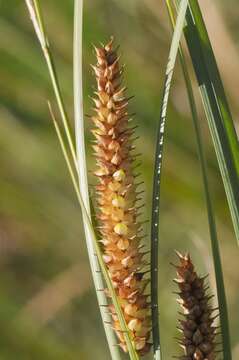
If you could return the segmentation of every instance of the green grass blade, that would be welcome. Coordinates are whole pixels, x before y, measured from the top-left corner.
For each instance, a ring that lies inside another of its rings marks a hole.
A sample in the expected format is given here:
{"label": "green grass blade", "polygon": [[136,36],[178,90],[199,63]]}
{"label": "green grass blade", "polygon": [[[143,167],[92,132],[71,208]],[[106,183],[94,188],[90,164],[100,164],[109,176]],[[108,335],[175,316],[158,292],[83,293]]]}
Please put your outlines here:
{"label": "green grass blade", "polygon": [[158,285],[158,262],[159,240],[159,226],[160,214],[159,210],[160,200],[160,193],[161,173],[163,149],[164,139],[165,125],[167,110],[170,88],[177,55],[181,36],[183,29],[188,2],[187,0],[182,0],[171,44],[166,71],[160,114],[159,124],[156,145],[154,172],[153,194],[152,203],[151,234],[151,296],[153,329],[152,327],[153,336],[154,358],[158,360],[161,359],[162,354],[161,353],[158,308],[159,310],[158,300],[159,296]]}
{"label": "green grass blade", "polygon": [[204,59],[208,70],[209,77],[214,85],[219,107],[223,117],[223,121],[228,138],[233,157],[237,171],[238,176],[239,174],[239,150],[238,141],[229,106],[225,93],[223,85],[213,51],[207,31],[202,15],[198,2],[198,0],[189,0],[191,10],[201,43],[202,45]]}
{"label": "green grass blade", "polygon": [[[204,154],[203,143],[199,120],[191,82],[186,63],[182,47],[180,45],[180,59],[187,90],[195,131],[197,143],[199,158],[201,166],[202,176],[203,183],[207,208],[208,219],[211,242],[215,272],[216,280],[217,292],[220,315],[221,330],[222,334],[224,358],[230,360],[232,357],[231,353],[230,340],[229,324],[228,320],[227,305],[222,268],[220,252],[217,234],[215,219],[211,197],[210,192],[205,155]],[[170,0],[166,0],[168,11],[173,28],[175,26],[175,22],[173,12],[173,7]]]}
{"label": "green grass blade", "polygon": [[[75,120],[76,147],[77,149],[77,160],[79,172],[79,182],[84,204],[90,218],[91,218],[87,173],[86,157],[85,150],[84,122],[83,109],[83,97],[82,74],[82,39],[83,17],[83,0],[75,0],[74,34],[74,98]],[[115,360],[120,360],[120,356],[119,349],[116,345],[116,341],[113,329],[110,324],[111,322],[111,316],[105,310],[105,305],[107,305],[107,299],[105,293],[101,291],[97,291],[97,296],[104,328],[112,359]],[[85,221],[84,222],[84,228],[88,252],[94,284],[96,289],[99,289],[104,287],[103,277],[101,272],[95,269],[100,269],[97,257],[95,255],[94,243]]]}
{"label": "green grass blade", "polygon": [[[67,149],[62,132],[56,120],[51,107],[49,103],[50,112],[59,142],[72,182],[73,186],[77,196],[77,199],[81,208],[83,218],[87,227],[87,231],[89,232],[94,244],[95,254],[97,257],[99,262],[100,268],[107,286],[113,304],[122,330],[123,331],[130,358],[132,360],[140,360],[135,349],[134,344],[132,340],[123,314],[122,309],[117,296],[113,285],[108,273],[108,271],[105,265],[99,244],[97,237],[87,210],[85,206],[81,191],[79,187],[79,182],[76,176],[69,157]],[[96,289],[99,292],[105,291],[104,287]]]}
{"label": "green grass blade", "polygon": [[204,107],[221,173],[234,227],[236,237],[239,245],[239,163],[239,144],[231,115],[216,62],[197,0],[190,0],[190,11],[188,11],[186,16],[187,22],[184,32],[187,44],[197,78],[200,91]]}
{"label": "green grass blade", "polygon": [[41,12],[38,0],[25,0],[33,25],[35,31],[38,39],[41,46],[42,50],[47,66],[56,99],[59,110],[61,115],[61,119],[65,130],[66,136],[73,160],[76,166],[77,160],[75,154],[75,147],[71,131],[69,118],[66,111],[59,83],[58,78],[50,48],[41,14]]}

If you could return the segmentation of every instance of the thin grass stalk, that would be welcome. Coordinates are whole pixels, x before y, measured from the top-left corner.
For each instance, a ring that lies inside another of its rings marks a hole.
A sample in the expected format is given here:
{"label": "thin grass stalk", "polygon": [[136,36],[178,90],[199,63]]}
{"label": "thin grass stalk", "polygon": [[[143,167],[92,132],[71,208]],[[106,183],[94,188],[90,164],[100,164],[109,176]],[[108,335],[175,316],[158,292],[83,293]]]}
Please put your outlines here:
{"label": "thin grass stalk", "polygon": [[[198,150],[198,154],[200,162],[206,203],[209,228],[213,258],[216,279],[217,295],[219,307],[219,312],[222,335],[224,359],[230,360],[232,357],[230,343],[230,336],[228,316],[227,305],[224,283],[220,252],[215,219],[210,190],[209,182],[208,178],[206,161],[205,157],[202,137],[197,110],[190,78],[188,71],[182,46],[180,45],[179,51],[181,64],[186,85],[192,116],[195,131]],[[167,7],[172,26],[174,29],[175,23],[172,1],[170,0],[166,0]]]}
{"label": "thin grass stalk", "polygon": [[182,0],[171,44],[168,60],[165,77],[164,87],[162,97],[156,146],[154,173],[152,207],[151,230],[151,297],[152,307],[153,337],[154,357],[156,360],[160,360],[162,356],[160,342],[159,319],[159,305],[158,301],[159,297],[158,283],[159,243],[159,231],[160,213],[159,208],[161,196],[160,197],[161,173],[163,149],[164,142],[165,124],[171,83],[181,36],[183,29],[188,2],[187,0]]}
{"label": "thin grass stalk", "polygon": [[[83,201],[89,217],[92,219],[91,214],[88,186],[87,171],[85,148],[84,124],[83,107],[82,62],[82,49],[83,15],[83,0],[75,0],[74,33],[74,98],[75,120],[76,150],[77,148],[77,160],[79,172],[79,182]],[[109,348],[113,360],[120,360],[120,354],[119,349],[116,345],[116,340],[111,324],[111,315],[105,311],[105,307],[108,303],[105,293],[103,291],[97,292],[97,298]],[[90,263],[94,284],[96,289],[104,288],[104,283],[97,257],[95,255],[94,243],[85,221],[83,221],[86,241]]]}
{"label": "thin grass stalk", "polygon": [[[38,21],[39,27],[41,31],[41,32],[44,36],[45,40],[46,43],[47,41],[47,39],[45,35],[45,29],[43,19],[41,12],[41,10],[38,4],[38,0],[33,0],[33,3],[35,8],[37,21]],[[25,1],[31,2],[31,0],[27,0]]]}
{"label": "thin grass stalk", "polygon": [[69,118],[66,111],[60,87],[57,74],[54,63],[49,43],[47,38],[42,16],[41,13],[40,6],[38,0],[25,0],[35,31],[42,49],[43,54],[46,61],[52,84],[58,106],[65,131],[68,143],[74,163],[77,165],[77,162],[73,137],[70,127],[70,123]]}
{"label": "thin grass stalk", "polygon": [[[77,197],[82,209],[83,216],[85,220],[92,238],[94,242],[96,254],[95,254],[98,258],[102,273],[107,286],[118,317],[120,325],[124,334],[130,357],[131,360],[138,360],[138,356],[134,348],[134,344],[131,340],[127,326],[126,326],[124,317],[122,313],[121,307],[118,302],[117,298],[102,257],[100,248],[93,228],[82,198],[75,175],[74,170],[78,173],[78,169],[77,158],[71,133],[67,114],[66,113],[61,92],[57,78],[45,31],[43,25],[42,18],[40,18],[41,26],[38,19],[40,15],[38,0],[34,0],[34,4],[31,0],[25,0],[27,5],[34,28],[46,60],[52,83],[60,112],[62,122],[67,141],[67,145],[69,146],[71,157],[68,154],[67,147],[65,143],[59,126],[50,107],[50,110],[55,128],[60,144],[64,157],[65,158]],[[104,287],[96,290],[101,292],[104,291]],[[71,161],[73,159],[74,169],[72,166]]]}
{"label": "thin grass stalk", "polygon": [[[190,2],[190,10],[186,14],[187,25],[184,30],[185,37],[196,75],[203,104],[215,150],[226,194],[234,228],[236,237],[239,245],[239,165],[239,150],[238,141],[225,93],[207,32],[202,16],[198,2],[195,0]],[[177,6],[180,2],[176,0]]]}
{"label": "thin grass stalk", "polygon": [[[73,168],[71,162],[64,139],[62,132],[58,123],[55,117],[50,104],[49,105],[50,111],[54,126],[59,142],[70,176],[73,184],[82,213],[85,223],[93,241],[96,254],[95,254],[98,258],[99,264],[111,298],[117,314],[122,331],[124,334],[126,343],[128,348],[129,354],[131,360],[140,360],[135,350],[134,345],[130,337],[130,333],[127,327],[122,311],[121,306],[118,301],[114,288],[103,259],[101,251],[96,234],[84,203],[81,192],[79,186],[79,181],[78,181]],[[97,289],[98,293],[99,292],[105,291],[105,288]]]}

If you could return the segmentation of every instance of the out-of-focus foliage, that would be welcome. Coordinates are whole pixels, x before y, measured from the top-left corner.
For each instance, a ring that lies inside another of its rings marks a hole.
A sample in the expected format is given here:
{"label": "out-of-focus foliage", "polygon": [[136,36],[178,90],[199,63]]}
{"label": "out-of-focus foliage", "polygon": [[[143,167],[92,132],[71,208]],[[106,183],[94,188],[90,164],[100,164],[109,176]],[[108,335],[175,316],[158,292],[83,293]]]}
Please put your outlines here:
{"label": "out-of-focus foliage", "polygon": [[[1,332],[0,358],[8,360],[25,359],[96,359],[103,360],[109,357],[90,276],[80,213],[50,119],[46,103],[46,99],[54,99],[47,71],[23,1],[0,1],[0,83],[0,162],[1,166],[0,189],[0,323]],[[84,21],[84,75],[85,113],[91,113],[91,105],[88,95],[92,95],[94,83],[89,64],[95,61],[91,44],[107,40],[112,34],[120,45],[123,60],[126,64],[125,75],[129,93],[136,96],[131,102],[132,112],[136,112],[135,123],[139,126],[136,134],[141,136],[136,145],[142,154],[142,164],[140,168],[145,185],[145,217],[149,218],[150,212],[155,131],[156,120],[159,113],[160,93],[170,41],[170,28],[163,2],[152,0],[132,1],[94,0],[85,2]],[[193,129],[182,74],[178,65],[175,77],[171,98],[163,172],[161,216],[160,269],[160,299],[163,354],[166,360],[176,353],[177,347],[173,338],[176,334],[176,316],[177,306],[172,291],[176,290],[172,284],[173,270],[169,264],[174,258],[173,250],[177,248],[182,251],[190,250],[201,273],[210,272],[212,283],[213,277],[205,208]],[[238,253],[222,184],[205,119],[201,109],[201,117],[213,198],[216,211],[228,301],[234,358],[238,356],[238,328],[239,324],[238,307]],[[73,116],[72,91],[72,49],[73,1],[41,1],[45,19],[69,113]],[[217,31],[211,31],[212,40],[235,117],[238,118],[239,109],[237,101],[239,80],[238,74],[229,70],[239,66],[238,31],[238,19],[239,8],[236,1],[230,0],[231,7],[223,0],[219,5],[217,1],[211,1],[218,14],[219,23],[213,23],[214,28],[224,32],[225,37],[216,38]],[[87,131],[87,148],[89,156],[89,170],[93,169],[90,144],[91,137]],[[228,61],[222,60],[220,48],[229,49]],[[203,1],[203,10],[206,16],[209,2]]]}

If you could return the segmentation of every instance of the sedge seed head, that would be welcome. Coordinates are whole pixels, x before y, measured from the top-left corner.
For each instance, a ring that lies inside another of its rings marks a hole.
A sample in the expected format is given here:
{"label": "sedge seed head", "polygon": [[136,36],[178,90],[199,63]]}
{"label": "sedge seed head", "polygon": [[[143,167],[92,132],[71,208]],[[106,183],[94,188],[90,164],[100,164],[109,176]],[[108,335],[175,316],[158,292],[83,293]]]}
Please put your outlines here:
{"label": "sedge seed head", "polygon": [[199,277],[195,271],[194,266],[189,255],[188,254],[184,255],[177,253],[179,260],[179,264],[177,267],[177,278],[175,279],[180,291],[179,293],[180,297],[179,302],[183,311],[184,319],[179,319],[179,329],[182,334],[182,338],[179,343],[185,353],[178,359],[191,360],[216,360],[215,328],[213,325],[213,318],[212,316],[213,310],[209,302],[208,296],[205,289],[204,278]]}
{"label": "sedge seed head", "polygon": [[[140,226],[137,222],[137,202],[136,186],[134,182],[133,161],[131,153],[133,130],[128,128],[129,117],[128,112],[128,100],[126,96],[126,88],[121,86],[121,69],[118,56],[113,47],[113,39],[106,45],[96,49],[97,64],[92,67],[95,73],[97,85],[96,97],[94,101],[94,114],[92,121],[95,127],[92,131],[95,137],[95,143],[93,147],[97,161],[97,168],[94,172],[98,179],[97,192],[98,216],[102,238],[101,242],[104,260],[107,267],[120,303],[136,349],[139,355],[145,355],[150,349],[150,341],[151,327],[147,297],[144,293],[146,287],[145,274],[139,272],[144,264],[143,256],[140,252],[140,237],[138,233]],[[113,305],[111,308],[113,324],[122,349],[127,352],[127,347]]]}

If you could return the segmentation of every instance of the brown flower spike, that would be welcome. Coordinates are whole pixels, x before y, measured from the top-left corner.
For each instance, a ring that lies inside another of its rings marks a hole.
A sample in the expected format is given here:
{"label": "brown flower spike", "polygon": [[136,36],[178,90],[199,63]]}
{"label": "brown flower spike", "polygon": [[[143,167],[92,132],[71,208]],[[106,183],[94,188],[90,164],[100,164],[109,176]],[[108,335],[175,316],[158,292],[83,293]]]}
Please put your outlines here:
{"label": "brown flower spike", "polygon": [[174,281],[178,284],[180,291],[179,293],[180,297],[178,300],[183,310],[184,320],[179,320],[180,324],[179,330],[183,333],[183,338],[178,342],[183,349],[185,355],[180,356],[179,359],[184,360],[212,360],[216,359],[215,343],[216,331],[217,327],[213,326],[213,322],[216,316],[212,316],[214,309],[210,306],[209,301],[212,296],[208,296],[206,293],[207,290],[204,283],[205,277],[203,278],[199,277],[195,271],[194,266],[188,254],[184,256],[178,253],[180,263],[177,267],[177,277]]}
{"label": "brown flower spike", "polygon": [[[106,264],[121,305],[124,315],[138,354],[143,355],[149,351],[150,347],[149,341],[151,324],[149,306],[145,289],[149,281],[145,276],[143,269],[145,262],[142,257],[146,254],[140,250],[142,224],[137,221],[138,210],[136,205],[138,198],[137,186],[133,172],[133,166],[134,158],[131,152],[134,148],[132,144],[132,137],[134,130],[128,126],[129,120],[128,109],[128,100],[125,95],[126,88],[121,87],[121,76],[122,72],[116,50],[113,50],[113,39],[106,45],[96,49],[97,65],[93,67],[97,82],[97,96],[94,100],[95,106],[95,114],[92,118],[95,125],[93,132],[96,139],[93,147],[97,160],[97,169],[94,174],[98,177],[98,183],[96,187],[98,207],[98,217],[100,225],[101,241],[103,248],[103,257]],[[110,306],[114,327],[122,349],[127,352],[124,336],[113,306]]]}

